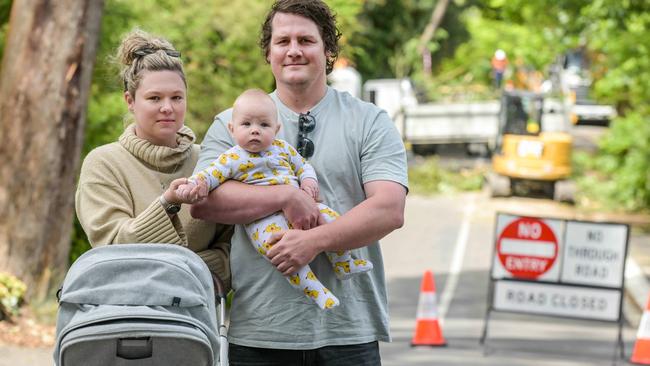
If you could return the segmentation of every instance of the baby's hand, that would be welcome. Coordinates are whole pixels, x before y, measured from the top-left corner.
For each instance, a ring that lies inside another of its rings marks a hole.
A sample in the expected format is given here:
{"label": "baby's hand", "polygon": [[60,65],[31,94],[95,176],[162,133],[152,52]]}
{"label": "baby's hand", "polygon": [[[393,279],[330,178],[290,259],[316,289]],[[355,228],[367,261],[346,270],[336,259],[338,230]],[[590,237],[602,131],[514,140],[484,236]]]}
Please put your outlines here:
{"label": "baby's hand", "polygon": [[318,184],[316,180],[312,178],[304,178],[300,184],[300,188],[308,194],[317,202],[319,202],[319,189]]}
{"label": "baby's hand", "polygon": [[206,182],[199,180],[195,183],[184,178],[181,178],[174,181],[170,185],[170,190],[173,190],[173,194],[175,197],[175,202],[181,203],[192,204],[200,201],[206,198],[208,193]]}

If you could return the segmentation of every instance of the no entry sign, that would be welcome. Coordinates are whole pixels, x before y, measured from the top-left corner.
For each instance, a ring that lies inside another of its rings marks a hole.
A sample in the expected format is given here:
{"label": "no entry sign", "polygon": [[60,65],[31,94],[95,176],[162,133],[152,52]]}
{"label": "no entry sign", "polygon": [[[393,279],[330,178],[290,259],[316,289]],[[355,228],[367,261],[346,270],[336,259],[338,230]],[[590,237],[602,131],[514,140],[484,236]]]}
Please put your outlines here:
{"label": "no entry sign", "polygon": [[493,267],[492,278],[514,278],[530,280],[547,280],[554,281],[558,279],[561,248],[561,222],[557,220],[505,215],[499,215],[497,225],[496,250]]}

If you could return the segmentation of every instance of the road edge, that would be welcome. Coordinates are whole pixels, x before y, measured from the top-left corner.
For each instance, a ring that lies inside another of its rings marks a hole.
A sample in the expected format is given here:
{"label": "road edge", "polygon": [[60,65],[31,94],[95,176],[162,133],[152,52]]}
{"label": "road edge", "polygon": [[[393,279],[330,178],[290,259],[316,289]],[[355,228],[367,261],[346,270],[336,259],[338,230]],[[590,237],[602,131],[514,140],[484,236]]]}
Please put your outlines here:
{"label": "road edge", "polygon": [[626,259],[625,272],[625,290],[633,306],[639,313],[643,313],[650,293],[650,284],[643,270],[631,256]]}

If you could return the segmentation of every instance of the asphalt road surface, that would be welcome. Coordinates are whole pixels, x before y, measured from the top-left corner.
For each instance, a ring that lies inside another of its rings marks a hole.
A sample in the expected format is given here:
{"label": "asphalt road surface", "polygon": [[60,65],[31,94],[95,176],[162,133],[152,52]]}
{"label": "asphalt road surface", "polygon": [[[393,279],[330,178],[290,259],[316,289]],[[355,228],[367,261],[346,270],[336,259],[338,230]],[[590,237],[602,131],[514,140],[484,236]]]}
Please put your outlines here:
{"label": "asphalt road surface", "polygon": [[[618,328],[616,323],[567,319],[521,314],[493,312],[490,320],[486,349],[478,343],[485,323],[490,266],[494,244],[495,211],[554,217],[570,216],[573,208],[546,200],[520,198],[492,199],[484,192],[427,198],[414,196],[408,197],[405,224],[403,228],[391,234],[382,241],[389,291],[389,301],[393,342],[381,345],[383,366],[468,365],[566,366],[613,365]],[[416,312],[422,275],[427,268],[434,272],[439,318],[442,323],[442,332],[448,344],[445,348],[410,347],[416,322]],[[638,322],[638,314],[630,314],[634,321],[625,323],[623,329],[626,359],[631,353]],[[620,359],[616,363],[622,365],[626,363]]]}

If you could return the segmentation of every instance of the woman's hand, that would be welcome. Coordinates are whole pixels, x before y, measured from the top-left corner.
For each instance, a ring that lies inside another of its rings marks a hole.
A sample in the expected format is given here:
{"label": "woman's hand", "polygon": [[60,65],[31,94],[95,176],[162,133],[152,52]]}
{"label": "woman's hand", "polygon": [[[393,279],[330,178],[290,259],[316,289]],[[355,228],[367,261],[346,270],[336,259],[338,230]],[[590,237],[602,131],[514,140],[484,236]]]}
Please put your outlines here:
{"label": "woman's hand", "polygon": [[206,198],[208,194],[208,189],[206,181],[199,180],[195,183],[185,178],[180,178],[171,182],[169,188],[165,191],[163,195],[166,201],[172,203],[180,203],[191,204],[199,202]]}

